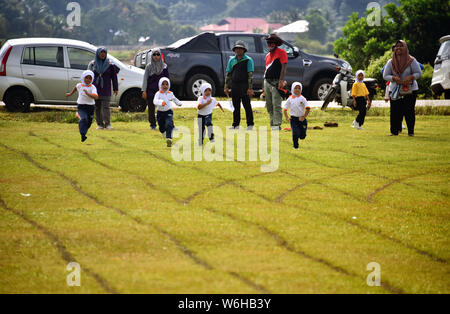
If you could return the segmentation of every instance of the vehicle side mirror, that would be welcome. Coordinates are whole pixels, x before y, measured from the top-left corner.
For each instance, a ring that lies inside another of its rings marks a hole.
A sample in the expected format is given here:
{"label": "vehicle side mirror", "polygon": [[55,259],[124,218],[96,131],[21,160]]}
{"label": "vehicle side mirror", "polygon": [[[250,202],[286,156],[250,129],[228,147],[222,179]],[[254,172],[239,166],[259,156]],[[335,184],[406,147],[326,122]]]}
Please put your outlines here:
{"label": "vehicle side mirror", "polygon": [[296,59],[300,54],[299,49],[298,47],[294,47],[293,50],[293,54]]}

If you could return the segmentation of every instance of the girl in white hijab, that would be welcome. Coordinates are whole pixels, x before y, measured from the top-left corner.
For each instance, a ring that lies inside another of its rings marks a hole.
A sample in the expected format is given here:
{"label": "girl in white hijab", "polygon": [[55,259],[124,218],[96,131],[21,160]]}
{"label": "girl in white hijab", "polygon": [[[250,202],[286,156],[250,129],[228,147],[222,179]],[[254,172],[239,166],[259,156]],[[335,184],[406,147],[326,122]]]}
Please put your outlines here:
{"label": "girl in white hijab", "polygon": [[159,80],[159,91],[155,95],[153,101],[157,108],[157,120],[161,134],[166,140],[168,148],[172,146],[172,132],[174,127],[173,120],[172,101],[178,106],[182,106],[182,104],[175,96],[170,90],[170,79],[164,77]]}

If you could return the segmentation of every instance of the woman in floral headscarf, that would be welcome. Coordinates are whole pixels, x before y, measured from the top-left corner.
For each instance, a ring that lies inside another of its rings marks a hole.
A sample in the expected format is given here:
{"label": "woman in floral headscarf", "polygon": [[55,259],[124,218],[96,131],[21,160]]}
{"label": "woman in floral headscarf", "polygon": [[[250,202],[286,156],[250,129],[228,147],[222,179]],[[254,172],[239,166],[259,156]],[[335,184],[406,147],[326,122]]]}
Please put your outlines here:
{"label": "woman in floral headscarf", "polygon": [[404,116],[406,121],[409,136],[414,136],[415,118],[415,106],[418,87],[417,80],[421,77],[422,73],[420,66],[416,59],[410,55],[406,42],[399,39],[393,47],[393,58],[387,62],[383,75],[384,80],[392,82],[389,84],[390,98],[390,126],[391,136],[396,136],[401,132],[402,128],[401,124]]}

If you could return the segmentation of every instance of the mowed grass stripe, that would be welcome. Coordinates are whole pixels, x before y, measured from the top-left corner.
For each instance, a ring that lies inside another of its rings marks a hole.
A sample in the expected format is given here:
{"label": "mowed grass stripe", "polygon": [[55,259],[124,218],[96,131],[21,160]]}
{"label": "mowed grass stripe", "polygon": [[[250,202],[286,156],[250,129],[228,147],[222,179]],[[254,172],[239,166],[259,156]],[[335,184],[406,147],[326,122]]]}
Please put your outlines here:
{"label": "mowed grass stripe", "polygon": [[[433,260],[441,263],[448,264],[448,260],[444,259],[429,252],[420,249],[410,244],[400,240],[390,235],[385,235],[382,231],[378,231],[355,222],[355,221],[344,219],[335,215],[329,215],[329,216],[351,225],[356,226],[360,229],[378,236],[382,238],[403,246],[421,255],[427,256]],[[305,160],[312,163],[329,168],[344,170],[347,170],[341,167],[329,165],[325,163],[303,157],[302,155],[287,152],[288,154],[293,156],[298,159]],[[233,185],[247,192],[259,197],[265,201],[272,202],[272,200],[266,196],[247,188],[236,182],[231,185]],[[339,189],[333,188],[333,190],[352,198],[360,202],[364,203],[366,200],[353,195],[345,191]],[[161,160],[164,160],[170,164],[174,163],[169,159],[160,156],[156,157]],[[314,183],[326,186],[326,184],[317,181]],[[410,176],[407,178],[423,175],[423,173],[418,173],[420,174]],[[191,168],[195,171],[203,171],[198,168]],[[153,131],[151,134],[155,137],[157,137]],[[134,134],[139,134],[139,132],[131,132]],[[283,142],[288,142],[285,140],[280,140]],[[377,165],[379,162],[377,159],[376,161]],[[219,177],[215,177],[219,179],[224,179]],[[322,213],[327,216],[327,213]],[[395,181],[395,179],[389,179]]]}
{"label": "mowed grass stripe", "polygon": [[[51,170],[41,165],[33,159],[27,154],[20,151],[14,150],[28,157],[25,158],[41,169],[56,173],[59,176],[70,183],[74,188],[78,192],[89,198],[99,205],[113,210],[117,212],[121,215],[131,219],[137,223],[142,225],[146,225],[152,227],[160,233],[168,237],[177,247],[184,254],[197,264],[208,270],[215,270],[216,268],[206,261],[198,257],[197,255],[184,245],[174,236],[166,230],[153,223],[149,223],[141,219],[141,218],[129,215],[128,213],[121,209],[107,204],[91,194],[82,190],[73,179],[71,179],[59,171]],[[260,284],[256,283],[240,274],[232,271],[226,271],[230,275],[261,293],[270,293],[269,290]],[[49,144],[61,149],[65,149],[65,148],[52,142],[47,139],[43,140]],[[29,135],[41,139],[40,137],[33,133],[29,133]],[[5,144],[0,144],[9,149]]]}
{"label": "mowed grass stripe", "polygon": [[[358,277],[347,270],[346,270],[338,266],[336,266],[324,259],[319,257],[315,257],[308,254],[299,250],[295,251],[289,246],[287,241],[283,240],[280,236],[275,233],[270,231],[264,226],[256,224],[259,229],[271,237],[275,239],[278,244],[289,251],[293,252],[303,257],[325,266],[336,272],[351,276]],[[263,195],[259,194],[252,190],[247,188],[241,184],[236,181],[228,182],[219,176],[215,175],[216,178],[220,180],[224,180],[224,183],[234,186],[246,192],[254,195],[259,197],[268,202],[275,202],[271,199]],[[382,286],[387,290],[394,293],[404,293],[402,289],[395,287],[389,283],[385,280]],[[122,147],[131,147],[104,137],[100,137],[110,142]],[[160,155],[158,155],[157,159],[161,160],[165,160],[168,164],[172,165],[174,162]],[[204,173],[204,171],[199,169],[200,168],[195,168],[181,164],[180,167],[187,167],[192,169],[198,172]],[[218,213],[215,211],[208,207],[207,210],[213,213]],[[143,150],[137,147],[134,149],[139,149],[145,152],[149,152],[147,150]],[[132,132],[133,134],[137,134],[136,132]],[[222,187],[223,183],[219,186]],[[274,200],[278,203],[281,202]]]}
{"label": "mowed grass stripe", "polygon": [[[71,254],[58,237],[46,228],[28,217],[22,212],[14,209],[8,206],[0,195],[0,206],[5,210],[10,212],[19,217],[47,236],[49,240],[56,248],[65,262],[69,263],[73,262],[77,262],[77,259]],[[89,267],[83,266],[83,272],[85,272],[90,276],[108,293],[113,294],[117,294],[118,292],[109,282],[97,273],[90,269]]]}

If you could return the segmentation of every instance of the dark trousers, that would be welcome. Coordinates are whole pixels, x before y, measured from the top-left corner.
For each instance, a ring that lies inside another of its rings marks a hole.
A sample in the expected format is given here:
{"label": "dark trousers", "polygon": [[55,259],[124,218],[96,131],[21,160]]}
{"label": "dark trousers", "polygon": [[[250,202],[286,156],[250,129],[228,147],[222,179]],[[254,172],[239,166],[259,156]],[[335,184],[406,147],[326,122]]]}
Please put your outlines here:
{"label": "dark trousers", "polygon": [[162,133],[166,132],[166,138],[170,139],[172,138],[173,124],[173,113],[172,109],[167,111],[157,111],[157,119],[160,132]]}
{"label": "dark trousers", "polygon": [[212,130],[213,125],[212,122],[212,114],[206,115],[202,115],[198,114],[199,132],[199,144],[203,144],[204,139],[206,135],[206,129],[208,129],[208,133],[209,137],[210,140],[214,139],[214,134]]}
{"label": "dark trousers", "polygon": [[232,126],[235,127],[240,125],[241,115],[240,105],[242,100],[243,106],[245,110],[247,122],[247,126],[253,126],[254,124],[253,117],[253,113],[251,105],[250,98],[247,93],[248,88],[248,84],[237,84],[232,86],[232,102],[234,107],[233,118],[233,122]]}
{"label": "dark trousers", "polygon": [[413,94],[405,96],[399,99],[390,101],[390,130],[392,134],[397,135],[402,131],[402,122],[404,116],[407,126],[408,130],[408,134],[414,134],[415,120],[415,112],[416,94]]}
{"label": "dark trousers", "polygon": [[103,127],[107,127],[111,124],[110,119],[110,97],[104,96],[100,96],[95,102],[95,115],[97,123],[98,126]]}
{"label": "dark trousers", "polygon": [[155,106],[153,102],[154,95],[152,95],[147,92],[147,101],[146,99],[148,110],[148,120],[150,124],[151,127],[154,128],[156,127],[155,108]]}
{"label": "dark trousers", "polygon": [[80,105],[80,103],[77,107],[78,109],[78,113],[81,119],[80,118],[79,125],[79,131],[81,135],[85,136],[87,133],[93,121],[95,106],[93,105]]}
{"label": "dark trousers", "polygon": [[292,131],[292,135],[294,148],[298,148],[299,146],[299,139],[303,140],[304,139],[306,138],[307,126],[307,119],[303,120],[305,121],[301,121],[300,122],[299,117],[291,116],[291,120],[290,122]]}
{"label": "dark trousers", "polygon": [[360,125],[358,126],[362,126],[364,124],[367,108],[367,101],[365,97],[356,97],[355,99],[356,103],[356,106],[355,110],[359,111],[359,113],[355,120]]}

